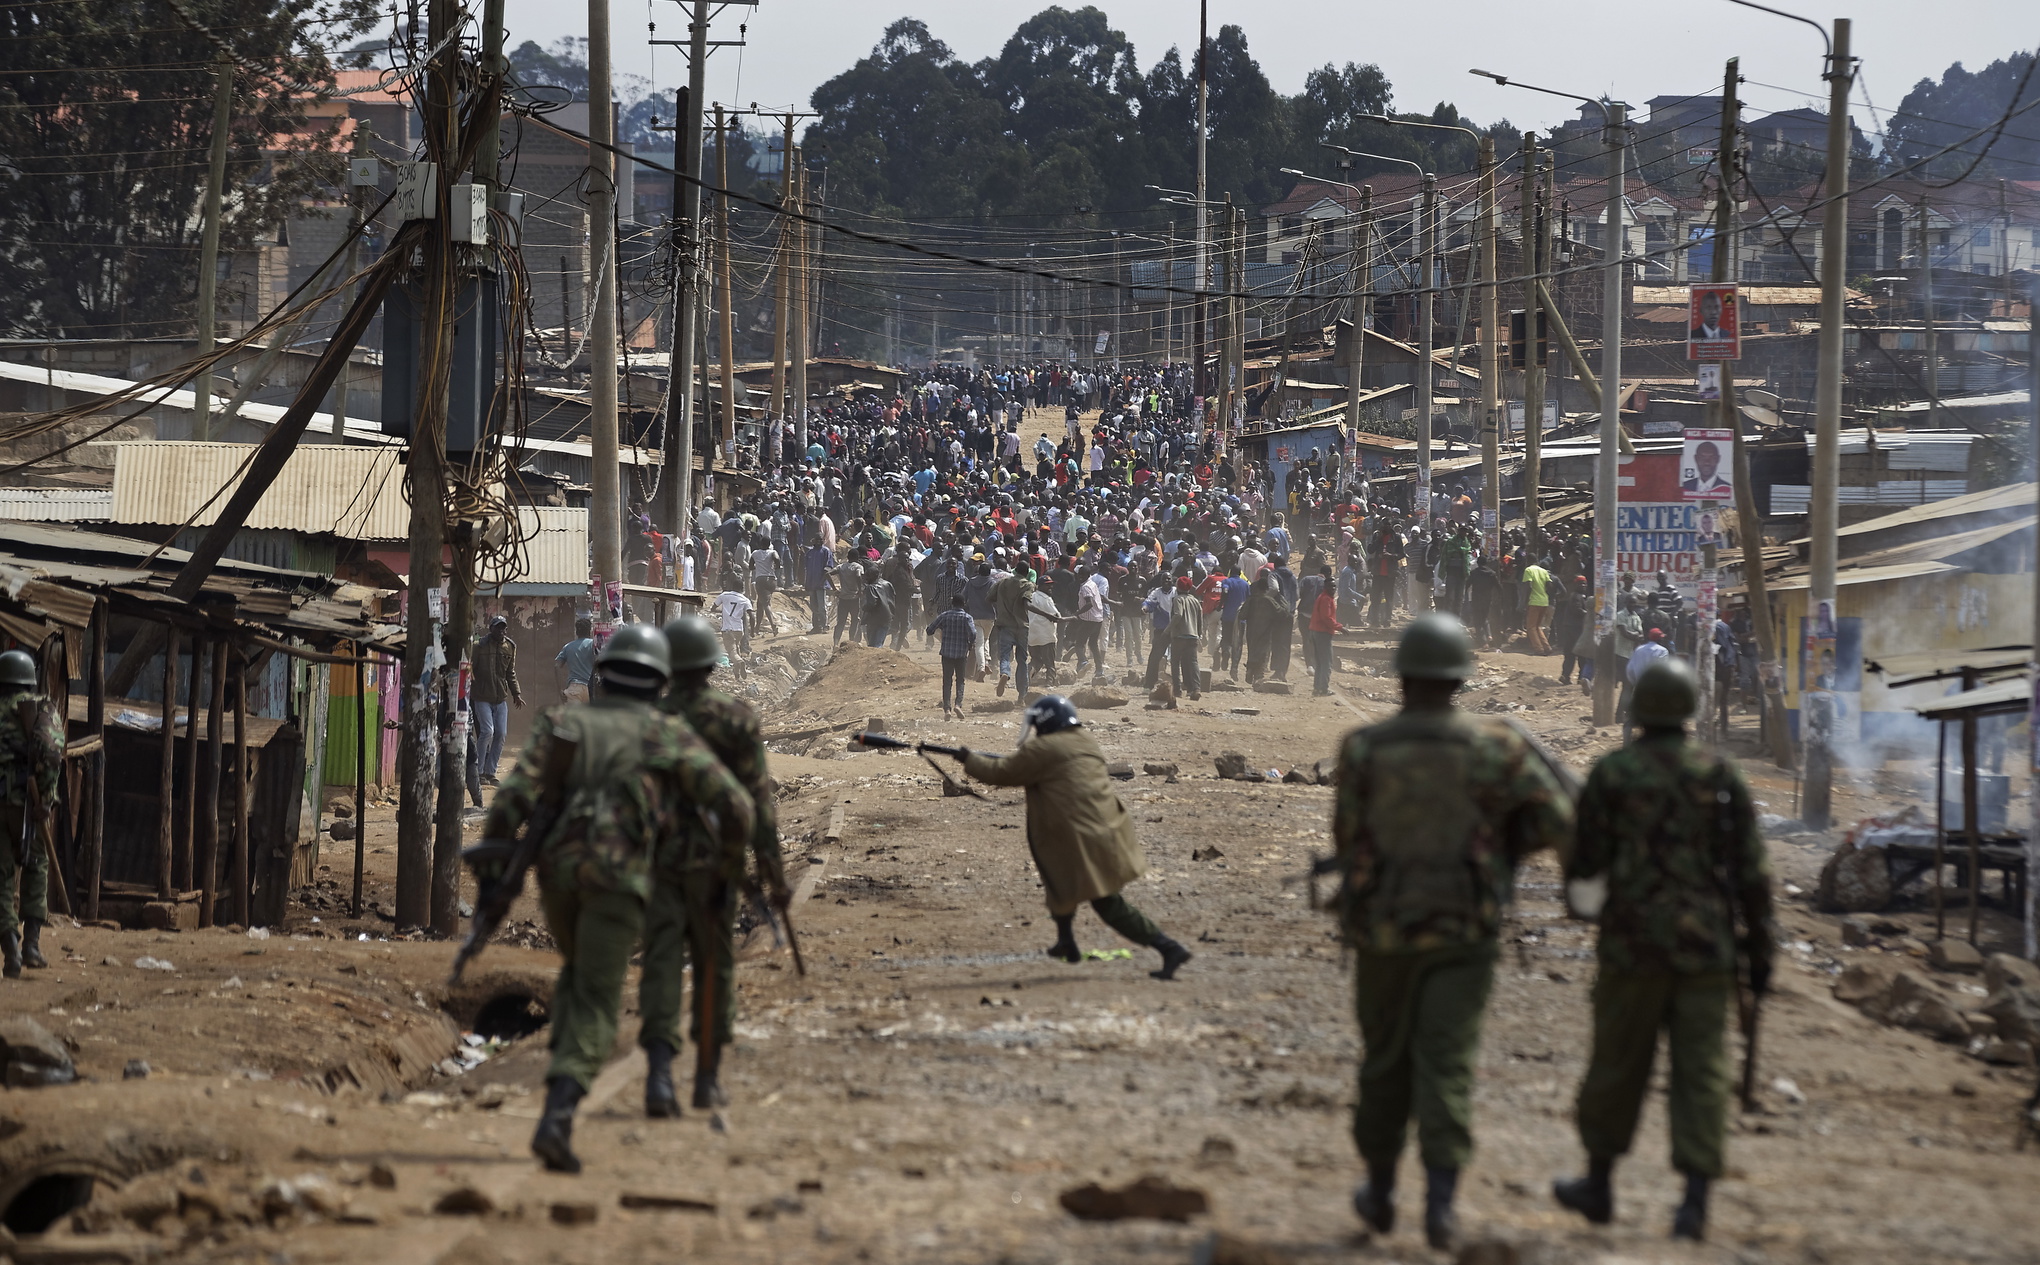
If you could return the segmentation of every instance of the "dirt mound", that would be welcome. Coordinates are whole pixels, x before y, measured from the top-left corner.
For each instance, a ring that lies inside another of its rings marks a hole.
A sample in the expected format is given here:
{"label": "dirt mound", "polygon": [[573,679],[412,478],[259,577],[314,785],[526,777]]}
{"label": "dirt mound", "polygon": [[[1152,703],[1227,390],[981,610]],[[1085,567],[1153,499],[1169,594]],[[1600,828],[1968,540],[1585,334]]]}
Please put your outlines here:
{"label": "dirt mound", "polygon": [[900,690],[936,685],[936,675],[899,652],[845,643],[784,701],[786,708],[839,721],[883,711],[884,699]]}

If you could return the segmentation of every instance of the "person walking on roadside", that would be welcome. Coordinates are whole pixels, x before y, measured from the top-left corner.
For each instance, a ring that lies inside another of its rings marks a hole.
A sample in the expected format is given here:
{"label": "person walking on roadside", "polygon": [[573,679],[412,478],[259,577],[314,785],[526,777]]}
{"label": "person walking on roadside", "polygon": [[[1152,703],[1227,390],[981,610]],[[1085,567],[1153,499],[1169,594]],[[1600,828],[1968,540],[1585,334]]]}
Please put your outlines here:
{"label": "person walking on roadside", "polygon": [[597,647],[593,637],[593,622],[589,617],[576,617],[574,639],[563,645],[555,660],[556,670],[564,668],[567,680],[561,688],[562,700],[568,702],[586,702],[589,698],[594,675]]}
{"label": "person walking on roadside", "polygon": [[929,636],[939,636],[939,651],[942,664],[942,705],[945,716],[963,716],[964,683],[972,665],[979,627],[967,612],[965,594],[959,590],[951,596],[949,608],[938,614],[925,630]]}
{"label": "person walking on roadside", "polygon": [[507,634],[507,618],[499,614],[491,619],[488,633],[476,642],[472,655],[471,699],[476,725],[476,751],[482,785],[498,785],[498,770],[506,736],[511,702],[521,709],[524,703],[516,671],[516,644]]}
{"label": "person walking on roadside", "polygon": [[1539,656],[1551,654],[1552,648],[1544,630],[1551,611],[1553,576],[1541,562],[1534,562],[1523,568],[1520,578],[1525,590],[1525,629],[1529,652]]}
{"label": "person walking on roadside", "polygon": [[1169,641],[1175,697],[1170,700],[1170,710],[1177,707],[1176,697],[1186,696],[1193,702],[1200,698],[1201,680],[1197,661],[1204,620],[1203,601],[1194,590],[1191,576],[1185,575],[1177,577],[1175,592],[1170,600],[1169,619],[1166,630]]}
{"label": "person walking on roadside", "polygon": [[1332,833],[1343,879],[1337,903],[1346,942],[1355,952],[1355,1007],[1364,1045],[1352,1134],[1369,1177],[1352,1198],[1356,1213],[1379,1234],[1392,1231],[1397,1164],[1412,1113],[1427,1181],[1425,1231],[1431,1247],[1450,1249],[1458,1236],[1453,1206],[1459,1175],[1472,1153],[1471,1090],[1483,1012],[1493,978],[1503,913],[1512,896],[1516,865],[1526,856],[1545,847],[1570,855],[1573,809],[1558,779],[1516,730],[1457,711],[1451,699],[1474,669],[1471,643],[1458,619],[1438,612],[1411,621],[1402,634],[1393,660],[1402,684],[1403,710],[1390,720],[1348,733],[1339,754]]}
{"label": "person walking on roadside", "polygon": [[1112,787],[1102,750],[1067,699],[1047,694],[1028,706],[1020,745],[1012,755],[1002,757],[962,748],[960,754],[966,774],[990,785],[1026,787],[1028,842],[1058,936],[1048,955],[1073,964],[1084,960],[1072,930],[1077,907],[1087,902],[1107,925],[1133,943],[1158,950],[1163,961],[1152,977],[1169,981],[1193,955],[1120,894],[1125,885],[1144,874],[1145,866],[1130,813]]}
{"label": "person walking on roadside", "polygon": [[1698,706],[1698,683],[1690,664],[1661,658],[1639,676],[1631,703],[1641,738],[1604,756],[1589,774],[1578,805],[1578,842],[1565,869],[1573,911],[1598,922],[1598,973],[1593,989],[1593,1048],[1577,1101],[1577,1126],[1589,1162],[1586,1176],[1554,1183],[1556,1201],[1599,1225],[1614,1219],[1613,1167],[1633,1142],[1661,1031],[1667,1035],[1670,1055],[1668,1106],[1672,1167],[1684,1177],[1684,1197],[1673,1218],[1673,1238],[1704,1239],[1710,1186],[1724,1171],[1725,1125],[1731,1081],[1724,1040],[1730,1001],[1736,995],[1739,958],[1755,998],[1769,990],[1776,941],[1767,855],[1746,783],[1734,762],[1690,742],[1684,724]]}
{"label": "person walking on roadside", "polygon": [[49,853],[45,835],[49,829],[63,770],[65,728],[52,699],[36,690],[37,671],[34,659],[23,650],[0,652],[0,964],[6,979],[20,978],[24,968],[41,969],[49,965],[40,947],[40,932],[48,920]]}
{"label": "person walking on roadside", "polygon": [[1310,639],[1314,672],[1313,696],[1323,697],[1331,695],[1330,678],[1333,663],[1332,639],[1335,634],[1345,632],[1345,627],[1338,618],[1338,600],[1333,586],[1330,564],[1322,564],[1319,571],[1324,580],[1315,597],[1307,634]]}
{"label": "person walking on roadside", "polygon": [[[700,1111],[723,1105],[719,1076],[721,1056],[735,1037],[734,930],[738,895],[744,884],[747,857],[744,841],[714,834],[705,815],[683,809],[653,860],[653,885],[645,916],[643,968],[639,987],[640,1043],[647,1056],[645,1099],[647,1116],[670,1119],[681,1115],[670,1066],[679,1048],[684,970],[692,963],[693,995],[688,1034],[698,1051],[691,1104]],[[783,915],[789,902],[766,754],[756,713],[749,705],[709,683],[721,653],[716,630],[701,616],[682,616],[663,626],[673,672],[659,709],[684,721],[749,795],[754,806],[748,846],[763,897]]]}
{"label": "person walking on roadside", "polygon": [[546,1100],[530,1147],[549,1170],[573,1173],[582,1170],[571,1144],[575,1111],[615,1045],[625,977],[644,922],[654,859],[667,844],[672,823],[706,810],[714,815],[723,846],[741,847],[753,831],[755,807],[751,795],[684,721],[653,706],[671,671],[666,637],[647,625],[625,624],[612,635],[598,658],[596,697],[541,713],[514,768],[504,777],[485,818],[483,841],[512,841],[544,800],[557,796],[561,811],[540,844],[536,863],[541,910],[563,959],[550,1006],[551,1059],[546,1072]]}

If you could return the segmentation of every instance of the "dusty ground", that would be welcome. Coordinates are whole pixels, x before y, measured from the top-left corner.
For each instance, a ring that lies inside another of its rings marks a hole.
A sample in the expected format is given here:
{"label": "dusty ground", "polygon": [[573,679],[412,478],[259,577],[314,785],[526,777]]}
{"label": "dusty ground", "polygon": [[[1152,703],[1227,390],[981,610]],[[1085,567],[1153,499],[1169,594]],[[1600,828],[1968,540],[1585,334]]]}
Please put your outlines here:
{"label": "dusty ground", "polygon": [[[935,772],[913,755],[844,754],[841,732],[797,740],[810,754],[775,756],[789,859],[821,863],[820,881],[797,912],[810,974],[767,952],[739,967],[742,1009],[724,1120],[646,1121],[629,1058],[635,1015],[576,1135],[589,1171],[576,1179],[542,1174],[527,1155],[544,1034],[513,1042],[473,1072],[447,1076],[442,1062],[476,1023],[499,1033],[556,962],[545,947],[491,947],[474,986],[449,999],[441,987],[450,944],[390,940],[386,917],[344,915],[351,849],[336,850],[326,886],[273,935],[52,930],[52,969],[0,988],[0,1018],[29,1015],[74,1043],[87,1084],[0,1093],[0,1194],[20,1261],[115,1259],[430,1262],[638,1260],[1022,1262],[1191,1260],[1214,1229],[1309,1260],[1435,1260],[1410,1230],[1366,1245],[1346,1202],[1357,1172],[1345,1120],[1357,1047],[1338,944],[1292,877],[1329,844],[1327,789],[1217,781],[1210,758],[1236,748],[1260,768],[1310,766],[1359,718],[1335,701],[1309,699],[1298,662],[1298,695],[1215,692],[1173,714],[1131,705],[1087,717],[1113,758],[1179,763],[1178,781],[1142,775],[1125,784],[1151,870],[1128,894],[1198,954],[1175,984],[1148,979],[1149,953],[1066,966],[1040,956],[1051,935],[1025,850],[1018,793],[944,799]],[[1467,1229],[1525,1244],[1526,1258],[1554,1261],[2040,1261],[2039,1151],[2014,1152],[2014,1118],[2032,1080],[1870,1021],[1829,998],[1830,973],[1853,954],[1801,895],[1780,906],[1792,947],[1764,1028],[1764,1082],[1793,1081],[1738,1123],[1709,1246],[1674,1249],[1663,1240],[1677,1181],[1667,1168],[1661,1097],[1654,1097],[1635,1156],[1619,1173],[1620,1222],[1594,1232],[1550,1203],[1548,1180],[1579,1165],[1569,1108],[1585,1058],[1590,936],[1561,917],[1554,865],[1528,866],[1486,1029],[1478,1097],[1479,1153],[1463,1187]],[[1017,737],[1013,712],[942,721],[934,663],[916,639],[907,660],[855,650],[767,716],[771,733],[796,733],[880,716],[895,735],[1006,749]],[[1487,654],[1473,706],[1511,708],[1582,768],[1614,738],[1581,722],[1587,700],[1547,680],[1557,660]],[[1213,1212],[1188,1224],[1078,1222],[1059,1209],[1059,1192],[1092,1179],[1115,1185],[1152,1172],[1208,1192]],[[1353,638],[1336,684],[1363,710],[1392,705],[1381,645]],[[394,866],[388,808],[375,808],[368,839],[369,900],[387,912]],[[1782,834],[1773,844],[1782,877],[1807,892],[1831,838]],[[1840,794],[1838,820],[1908,803],[1916,770]],[[93,1203],[27,1235],[66,1201],[53,1173],[99,1177]],[[1793,816],[1791,779],[1750,760],[1765,811]],[[1077,923],[1085,948],[1123,948],[1088,912]],[[695,1201],[700,1207],[624,1207],[628,1195]],[[847,824],[840,844],[822,838],[834,807]],[[1917,957],[1919,940],[1892,932],[1889,950]],[[480,1212],[433,1211],[459,1191]],[[1406,1163],[1405,1223],[1421,1182]],[[134,1059],[151,1065],[147,1079],[120,1079]]]}

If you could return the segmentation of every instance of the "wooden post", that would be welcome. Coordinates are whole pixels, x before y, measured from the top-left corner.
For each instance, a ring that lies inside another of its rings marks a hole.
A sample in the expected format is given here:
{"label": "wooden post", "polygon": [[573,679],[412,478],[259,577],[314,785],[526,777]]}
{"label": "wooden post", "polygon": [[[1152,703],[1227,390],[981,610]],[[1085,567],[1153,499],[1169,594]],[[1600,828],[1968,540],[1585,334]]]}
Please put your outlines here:
{"label": "wooden post", "polygon": [[172,624],[166,629],[163,686],[163,720],[159,785],[158,865],[157,889],[159,899],[169,900],[173,897],[174,848],[175,722],[178,660],[177,631]]}
{"label": "wooden post", "polygon": [[104,844],[104,815],[106,758],[104,748],[104,727],[108,615],[106,599],[95,598],[89,629],[89,662],[86,667],[88,737],[97,744],[85,769],[87,779],[85,836],[79,884],[85,889],[81,906],[87,919],[96,920],[99,916]]}
{"label": "wooden post", "polygon": [[211,689],[207,736],[208,758],[199,811],[201,815],[196,853],[196,885],[200,895],[200,926],[214,926],[219,838],[219,793],[224,774],[222,738],[224,722],[228,644],[225,636],[216,634],[212,640]]}
{"label": "wooden post", "polygon": [[235,759],[233,849],[230,858],[230,876],[232,887],[232,909],[234,921],[244,927],[250,925],[251,913],[249,815],[249,751],[247,737],[247,657],[238,647],[233,657],[233,672],[235,684]]}
{"label": "wooden post", "polygon": [[194,855],[196,847],[196,806],[199,798],[198,721],[201,709],[201,690],[206,643],[202,629],[193,633],[191,650],[192,666],[187,685],[187,719],[184,755],[184,782],[186,791],[179,816],[174,858],[174,889],[180,893],[193,889]]}
{"label": "wooden post", "polygon": [[[1968,941],[1973,947],[1978,944],[1980,904],[1980,822],[1977,769],[1978,723],[1972,710],[1963,716],[1961,733],[1963,816],[1969,862],[1968,885],[1969,915]],[[1962,686],[1965,693],[1976,689],[1980,674],[1976,669],[1965,666],[1962,670]]]}
{"label": "wooden post", "polygon": [[366,698],[369,685],[369,662],[365,643],[356,643],[356,650],[359,655],[355,667],[356,677],[357,773],[354,801],[355,823],[355,848],[351,916],[358,918],[362,914],[365,856],[365,799],[366,769],[369,747],[366,728],[367,718]]}

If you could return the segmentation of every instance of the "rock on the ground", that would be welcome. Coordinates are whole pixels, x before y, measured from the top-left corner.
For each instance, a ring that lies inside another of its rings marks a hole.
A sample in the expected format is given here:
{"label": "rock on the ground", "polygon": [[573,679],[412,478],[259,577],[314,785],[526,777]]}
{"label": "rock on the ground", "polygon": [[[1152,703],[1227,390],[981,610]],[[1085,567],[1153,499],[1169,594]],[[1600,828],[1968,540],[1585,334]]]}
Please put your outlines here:
{"label": "rock on the ground", "polygon": [[350,817],[337,817],[330,823],[329,834],[336,841],[344,842],[352,840],[356,833],[356,824]]}
{"label": "rock on the ground", "polygon": [[2008,984],[2040,993],[2040,965],[2010,954],[1998,953],[1990,956],[1984,963],[1984,987],[1991,993],[1996,993]]}
{"label": "rock on the ground", "polygon": [[562,1201],[552,1203],[549,1210],[550,1219],[557,1224],[571,1226],[591,1224],[597,1219],[598,1209],[594,1203],[578,1201]]}
{"label": "rock on the ground", "polygon": [[1973,974],[1981,972],[1984,965],[1983,956],[1974,946],[1965,941],[1944,939],[1934,942],[1929,949],[1929,961],[1937,969],[1954,973]]}
{"label": "rock on the ground", "polygon": [[1202,1190],[1175,1186],[1166,1179],[1150,1175],[1116,1190],[1091,1183],[1062,1192],[1058,1200],[1064,1209],[1080,1219],[1106,1221],[1137,1218],[1185,1222],[1192,1216],[1209,1211],[1209,1199]]}
{"label": "rock on the ground", "polygon": [[1000,714],[1014,711],[1018,705],[1015,700],[1002,698],[971,704],[971,712],[978,714]]}
{"label": "rock on the ground", "polygon": [[1293,691],[1290,682],[1275,680],[1261,680],[1253,683],[1253,690],[1261,693],[1286,695]]}
{"label": "rock on the ground", "polygon": [[1218,778],[1232,780],[1247,780],[1249,772],[1254,772],[1253,780],[1259,780],[1260,775],[1253,770],[1246,756],[1236,751],[1223,751],[1213,759]]}
{"label": "rock on the ground", "polygon": [[1851,917],[1842,919],[1840,926],[1841,939],[1845,946],[1861,948],[1870,945],[1872,937],[1869,925],[1864,919]]}
{"label": "rock on the ground", "polygon": [[1907,1028],[1946,1041],[1965,1042],[1970,1037],[1969,1028],[1962,1011],[1924,977],[1911,971],[1901,970],[1894,976],[1888,1000],[1880,1017],[1886,1023]]}
{"label": "rock on the ground", "polygon": [[70,1053],[65,1044],[34,1020],[24,1016],[16,1016],[0,1022],[0,1077],[10,1089],[69,1083],[77,1078]]}
{"label": "rock on the ground", "polygon": [[486,1193],[472,1186],[460,1186],[446,1192],[434,1203],[433,1212],[442,1215],[469,1216],[482,1216],[493,1212],[496,1207],[495,1201]]}
{"label": "rock on the ground", "polygon": [[1088,710],[1108,709],[1126,706],[1130,698],[1121,691],[1103,687],[1088,687],[1076,691],[1069,696],[1071,703],[1078,708]]}
{"label": "rock on the ground", "polygon": [[1179,774],[1179,765],[1174,762],[1162,762],[1150,761],[1143,764],[1143,772],[1148,775],[1169,778],[1176,778]]}
{"label": "rock on the ground", "polygon": [[1135,766],[1129,761],[1112,761],[1107,764],[1107,770],[1108,776],[1117,779],[1132,779],[1136,774]]}
{"label": "rock on the ground", "polygon": [[1874,1006],[1880,1008],[1889,997],[1894,979],[1899,969],[1897,963],[1880,957],[1871,957],[1850,964],[1833,986],[1833,995],[1839,1001],[1869,1010]]}
{"label": "rock on the ground", "polygon": [[2029,1042],[2015,1042],[1997,1038],[1991,1038],[1985,1042],[1977,1056],[1984,1061],[1996,1065],[2029,1068],[2035,1065],[2034,1047]]}
{"label": "rock on the ground", "polygon": [[1284,784],[1314,784],[1316,780],[1314,774],[1308,774],[1300,768],[1292,767],[1281,779]]}
{"label": "rock on the ground", "polygon": [[1993,992],[1979,1010],[1995,1020],[1997,1034],[2003,1039],[2029,1045],[2040,1042],[2040,988],[2024,988],[2008,983]]}
{"label": "rock on the ground", "polygon": [[1319,759],[1312,767],[1316,783],[1320,785],[1334,785],[1336,778],[1336,770],[1338,762],[1336,758]]}
{"label": "rock on the ground", "polygon": [[1882,849],[1859,849],[1852,843],[1844,842],[1823,866],[1818,889],[1819,907],[1825,911],[1851,913],[1881,910],[1889,904],[1892,896],[1892,886],[1886,855]]}

